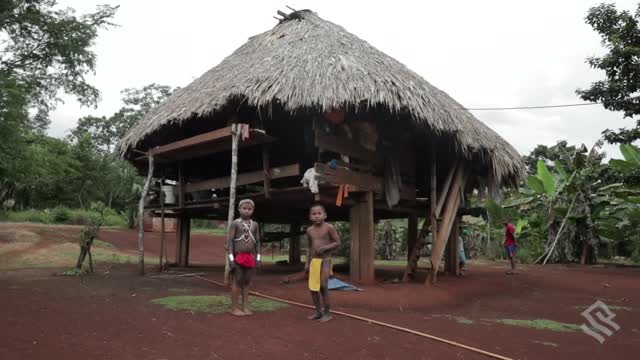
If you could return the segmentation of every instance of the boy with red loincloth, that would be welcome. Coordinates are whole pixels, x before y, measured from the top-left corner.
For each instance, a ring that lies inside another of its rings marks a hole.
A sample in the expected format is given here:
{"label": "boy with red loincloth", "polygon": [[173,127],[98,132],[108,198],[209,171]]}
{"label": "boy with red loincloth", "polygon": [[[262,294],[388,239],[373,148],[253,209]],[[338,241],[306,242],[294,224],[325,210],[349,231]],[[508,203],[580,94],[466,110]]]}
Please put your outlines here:
{"label": "boy with red loincloth", "polygon": [[328,282],[331,272],[331,258],[333,251],[340,246],[340,239],[337,232],[333,226],[325,222],[327,215],[325,209],[322,205],[317,204],[310,207],[310,219],[312,224],[306,231],[308,242],[307,263],[306,261],[305,270],[309,275],[309,287],[316,312],[307,318],[311,320],[317,320],[324,322],[331,320],[330,305]]}
{"label": "boy with red loincloth", "polygon": [[[260,244],[258,224],[251,219],[255,207],[252,200],[246,199],[239,202],[238,206],[240,217],[231,223],[227,244],[227,248],[232,279],[231,299],[232,305],[232,314],[238,316],[253,315],[249,308],[249,304],[248,297],[250,284],[256,268],[260,261]],[[242,307],[239,303],[239,291],[242,295]]]}
{"label": "boy with red loincloth", "polygon": [[515,226],[511,222],[510,218],[506,218],[504,223],[505,227],[505,237],[504,246],[508,257],[510,261],[511,269],[506,272],[507,275],[511,275],[516,274],[516,263],[517,245],[515,238]]}

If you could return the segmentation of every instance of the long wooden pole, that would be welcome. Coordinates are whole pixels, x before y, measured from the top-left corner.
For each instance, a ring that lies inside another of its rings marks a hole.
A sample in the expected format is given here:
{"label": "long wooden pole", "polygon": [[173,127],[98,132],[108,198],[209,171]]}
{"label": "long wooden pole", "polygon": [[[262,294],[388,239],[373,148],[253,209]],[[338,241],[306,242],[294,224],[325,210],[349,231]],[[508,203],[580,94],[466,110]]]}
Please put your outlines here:
{"label": "long wooden pole", "polygon": [[[512,360],[512,358],[507,357],[486,351],[446,339],[411,329],[356,315],[340,311],[331,310],[331,313],[358,320],[363,321],[369,324],[373,324],[413,334],[414,335],[426,338],[480,354],[493,358],[503,360]],[[314,309],[313,306],[261,293],[260,292],[250,291],[249,293],[252,295],[304,308]],[[194,274],[193,277],[218,286],[226,286],[210,279]]]}
{"label": "long wooden pole", "polygon": [[148,153],[148,174],[142,191],[138,209],[139,226],[138,233],[138,245],[139,255],[140,275],[145,275],[144,260],[144,204],[146,196],[148,192],[153,174],[154,168],[154,160],[152,155]]}
{"label": "long wooden pole", "polygon": [[[227,236],[228,237],[230,233],[232,223],[234,219],[235,211],[236,186],[237,178],[238,149],[239,131],[240,126],[237,122],[232,125],[232,155],[231,164],[230,187],[230,191],[228,213]],[[229,258],[225,255],[225,261],[224,284],[229,285],[229,275],[230,269]]]}

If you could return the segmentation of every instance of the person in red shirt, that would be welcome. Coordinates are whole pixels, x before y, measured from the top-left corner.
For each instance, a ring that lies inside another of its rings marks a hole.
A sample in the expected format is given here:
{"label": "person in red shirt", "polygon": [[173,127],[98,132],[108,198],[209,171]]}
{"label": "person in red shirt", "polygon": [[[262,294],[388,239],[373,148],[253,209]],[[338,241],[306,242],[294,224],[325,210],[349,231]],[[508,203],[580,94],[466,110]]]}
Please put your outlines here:
{"label": "person in red shirt", "polygon": [[505,273],[511,275],[515,274],[516,267],[516,263],[515,259],[517,252],[517,244],[515,238],[515,226],[511,222],[510,218],[506,218],[504,223],[505,227],[505,237],[504,246],[508,257],[510,261],[511,269]]}

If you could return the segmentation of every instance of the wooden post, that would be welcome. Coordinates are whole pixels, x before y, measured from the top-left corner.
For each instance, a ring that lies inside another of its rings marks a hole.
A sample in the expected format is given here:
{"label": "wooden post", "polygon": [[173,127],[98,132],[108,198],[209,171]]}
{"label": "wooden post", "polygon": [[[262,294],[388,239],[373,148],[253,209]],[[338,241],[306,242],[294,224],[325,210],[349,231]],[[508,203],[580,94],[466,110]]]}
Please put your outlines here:
{"label": "wooden post", "polygon": [[299,265],[301,262],[300,239],[300,235],[299,234],[301,225],[298,222],[290,224],[289,249],[289,259],[288,261],[290,265]]}
{"label": "wooden post", "polygon": [[191,220],[189,216],[184,216],[181,221],[180,234],[180,239],[179,243],[180,251],[179,266],[186,267],[189,265],[189,259],[190,237],[190,228]]}
{"label": "wooden post", "polygon": [[175,263],[177,265],[179,265],[181,261],[182,257],[182,252],[181,254],[182,249],[181,242],[182,235],[181,235],[183,230],[182,230],[184,222],[184,218],[185,219],[183,215],[179,215],[176,219],[176,230],[175,234],[176,238]]}
{"label": "wooden post", "polygon": [[270,199],[270,166],[269,149],[267,144],[262,146],[262,158],[264,183],[263,188],[264,195],[266,199]]}
{"label": "wooden post", "polygon": [[[437,205],[438,201],[437,196],[437,183],[436,164],[435,147],[432,145],[430,157],[430,222],[431,228],[432,250],[433,253],[433,247],[436,242],[437,237],[438,233],[438,224]],[[432,273],[427,277],[427,281],[430,281],[430,275],[435,277],[437,273],[437,268],[433,270],[435,262],[431,261]],[[435,278],[431,280],[435,282]],[[446,194],[441,194],[442,197]]]}
{"label": "wooden post", "polygon": [[375,280],[375,238],[374,221],[373,198],[373,192],[370,191],[365,194],[365,202],[361,205],[360,222],[360,249],[361,283],[366,284],[373,284]]}
{"label": "wooden post", "polygon": [[460,218],[456,216],[445,250],[445,271],[450,274],[455,275],[460,275],[459,258],[458,240],[459,234],[459,222]]}
{"label": "wooden post", "polygon": [[432,272],[430,277],[428,277],[427,282],[435,283],[438,270],[445,247],[453,226],[461,200],[461,196],[460,189],[464,187],[467,177],[467,173],[464,165],[460,164],[448,193],[440,196],[447,196],[446,205],[441,225],[439,228],[432,247],[431,261],[432,267]]}
{"label": "wooden post", "polygon": [[[240,127],[238,123],[234,123],[232,126],[232,156],[231,163],[230,186],[230,191],[228,213],[227,236],[229,236],[232,223],[234,219],[235,210],[237,171],[238,157],[238,142],[240,135]],[[228,256],[225,255],[225,261],[224,284],[229,285],[229,273],[230,269]]]}
{"label": "wooden post", "polygon": [[165,205],[164,192],[162,188],[164,181],[164,174],[161,178],[160,187],[160,191],[161,213],[161,217],[160,240],[160,256],[159,260],[160,272],[164,271],[164,264],[163,259],[164,261],[165,238]]}
{"label": "wooden post", "polygon": [[183,162],[179,160],[178,167],[178,204],[180,209],[183,209],[185,204],[185,190],[184,175]]}
{"label": "wooden post", "polygon": [[416,242],[418,241],[417,236],[418,238],[418,219],[417,215],[410,215],[408,218],[407,247],[407,261],[410,262],[411,260],[412,251],[415,246]]}
{"label": "wooden post", "polygon": [[351,242],[350,265],[350,277],[351,281],[368,284],[372,284],[375,279],[375,239],[373,209],[373,192],[367,192],[362,200],[357,201],[357,203],[350,208],[350,236]]}
{"label": "wooden post", "polygon": [[353,282],[359,282],[361,277],[360,266],[360,220],[360,204],[358,203],[350,207],[350,280]]}
{"label": "wooden post", "polygon": [[140,268],[140,275],[145,275],[144,262],[144,207],[145,199],[147,195],[150,185],[153,174],[154,168],[154,160],[152,155],[148,154],[148,174],[142,190],[140,201],[139,200],[138,215],[139,220],[138,239],[139,262]]}

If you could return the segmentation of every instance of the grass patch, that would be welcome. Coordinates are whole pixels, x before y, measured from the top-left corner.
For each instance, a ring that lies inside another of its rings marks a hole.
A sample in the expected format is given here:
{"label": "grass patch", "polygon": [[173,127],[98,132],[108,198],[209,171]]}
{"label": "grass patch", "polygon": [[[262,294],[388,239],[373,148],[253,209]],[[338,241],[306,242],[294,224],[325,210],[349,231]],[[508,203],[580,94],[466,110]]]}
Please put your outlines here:
{"label": "grass patch", "polygon": [[226,236],[227,234],[226,230],[222,228],[195,228],[190,230],[194,233],[211,235],[220,236]]}
{"label": "grass patch", "polygon": [[573,332],[581,330],[580,325],[574,324],[557,322],[552,320],[546,319],[525,320],[517,319],[498,319],[493,321],[508,325],[524,327],[532,328],[542,330],[547,330],[559,332]]}
{"label": "grass patch", "polygon": [[[58,267],[71,268],[75,266],[80,250],[77,244],[67,242],[21,253],[20,255],[0,264],[0,269],[42,268]],[[92,256],[94,263],[129,264],[134,264],[138,263],[138,256],[134,255],[118,252],[111,248],[92,247]],[[152,263],[158,261],[157,258],[145,256],[145,262]],[[88,266],[88,259],[86,259],[85,266]],[[4,248],[8,245],[2,245],[0,249]]]}
{"label": "grass patch", "polygon": [[106,248],[113,248],[113,245],[109,243],[98,239],[94,239],[93,244],[93,246],[101,247]]}
{"label": "grass patch", "polygon": [[558,347],[558,344],[551,342],[542,341],[532,340],[533,343],[536,343],[547,346]]}
{"label": "grass patch", "polygon": [[[200,296],[182,295],[155,299],[151,301],[154,304],[161,305],[171,310],[178,311],[187,311],[211,313],[217,314],[227,312],[231,310],[231,304],[229,296]],[[253,311],[261,312],[274,311],[287,306],[288,305],[266,299],[251,297],[249,307]]]}
{"label": "grass patch", "polygon": [[465,324],[469,325],[474,323],[474,321],[470,319],[463,317],[459,316],[445,315],[433,315],[433,317],[443,317],[452,320],[456,321],[456,322],[461,324]]}
{"label": "grass patch", "polygon": [[[26,222],[50,224],[86,225],[96,220],[99,216],[97,212],[88,210],[78,209],[69,209],[65,207],[57,207],[50,210],[39,210],[31,209],[19,211],[10,211],[3,214],[2,219],[11,222]],[[123,213],[119,213],[112,209],[108,209],[104,216],[104,221],[103,225],[107,226],[123,228],[127,228],[127,221],[126,217]]]}

